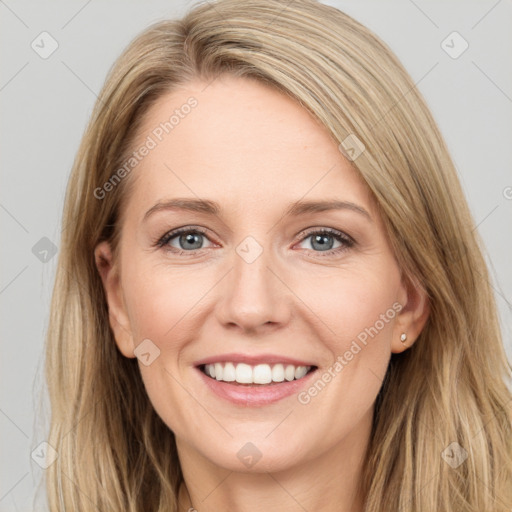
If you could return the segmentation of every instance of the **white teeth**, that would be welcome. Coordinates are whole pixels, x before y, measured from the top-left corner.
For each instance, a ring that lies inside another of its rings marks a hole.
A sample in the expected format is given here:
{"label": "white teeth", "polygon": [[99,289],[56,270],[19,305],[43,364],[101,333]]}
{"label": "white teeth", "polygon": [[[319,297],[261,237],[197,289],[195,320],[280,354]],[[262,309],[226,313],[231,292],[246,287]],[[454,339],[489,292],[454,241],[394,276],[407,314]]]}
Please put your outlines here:
{"label": "white teeth", "polygon": [[236,382],[240,383],[244,383],[248,384],[253,383],[253,372],[251,366],[243,363],[239,363],[236,367]]}
{"label": "white teeth", "polygon": [[266,364],[260,364],[255,366],[253,370],[253,382],[257,384],[269,384],[272,380],[272,372],[270,366]]}
{"label": "white teeth", "polygon": [[223,372],[223,380],[227,382],[232,382],[236,380],[236,371],[235,367],[233,363],[229,362],[225,364]]}
{"label": "white teeth", "polygon": [[274,382],[278,382],[298,380],[306,375],[312,366],[299,366],[278,364],[272,365],[264,364],[260,364],[253,366],[243,363],[236,364],[231,362],[221,363],[207,364],[204,368],[204,373],[217,380],[228,382],[236,382],[242,384],[258,384],[262,385]]}
{"label": "white teeth", "polygon": [[284,369],[284,368],[282,364],[276,364],[272,369],[272,381],[277,382],[283,382],[285,378]]}
{"label": "white teeth", "polygon": [[285,371],[285,378],[287,381],[291,381],[294,380],[295,376],[295,367],[292,365],[287,365]]}
{"label": "white teeth", "polygon": [[[307,370],[305,366],[298,366],[295,370],[295,379],[299,379],[305,376],[307,372]],[[217,373],[217,368],[216,371]]]}

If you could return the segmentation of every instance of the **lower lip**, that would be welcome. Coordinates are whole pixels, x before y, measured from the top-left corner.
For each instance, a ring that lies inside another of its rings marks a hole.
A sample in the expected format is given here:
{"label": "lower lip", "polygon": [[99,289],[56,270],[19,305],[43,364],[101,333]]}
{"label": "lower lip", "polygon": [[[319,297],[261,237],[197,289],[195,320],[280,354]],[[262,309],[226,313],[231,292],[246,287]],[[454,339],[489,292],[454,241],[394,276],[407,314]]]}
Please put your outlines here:
{"label": "lower lip", "polygon": [[316,370],[311,371],[301,379],[292,381],[285,381],[268,385],[241,385],[217,380],[207,376],[201,369],[196,368],[205,383],[216,395],[237,405],[258,407],[274,403],[299,392],[310,381]]}

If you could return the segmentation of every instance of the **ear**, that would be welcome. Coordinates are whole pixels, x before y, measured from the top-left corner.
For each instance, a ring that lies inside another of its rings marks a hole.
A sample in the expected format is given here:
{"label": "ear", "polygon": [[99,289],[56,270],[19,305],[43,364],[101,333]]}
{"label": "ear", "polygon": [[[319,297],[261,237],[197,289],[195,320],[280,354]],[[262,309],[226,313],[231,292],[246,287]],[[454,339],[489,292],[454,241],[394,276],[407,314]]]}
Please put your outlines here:
{"label": "ear", "polygon": [[[412,345],[417,339],[426,324],[430,311],[428,296],[427,292],[416,279],[410,279],[404,278],[400,289],[398,301],[402,307],[397,316],[394,327],[391,348],[392,353],[399,353],[404,351]],[[402,343],[401,338],[402,334],[406,334],[406,340]]]}
{"label": "ear", "polygon": [[107,241],[103,241],[96,246],[94,253],[95,259],[95,263],[102,280],[103,286],[107,300],[109,316],[109,322],[114,334],[115,340],[119,349],[124,356],[130,358],[135,358],[132,332],[123,297],[118,266],[113,260],[112,253],[110,245]]}

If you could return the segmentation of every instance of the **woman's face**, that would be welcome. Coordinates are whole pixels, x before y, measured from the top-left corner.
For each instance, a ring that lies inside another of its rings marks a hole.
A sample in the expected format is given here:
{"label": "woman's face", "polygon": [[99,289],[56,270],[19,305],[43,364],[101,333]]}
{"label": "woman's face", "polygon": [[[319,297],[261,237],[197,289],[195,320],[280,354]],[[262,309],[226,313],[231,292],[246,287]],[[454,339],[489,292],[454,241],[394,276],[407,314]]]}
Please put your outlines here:
{"label": "woman's face", "polygon": [[[149,111],[134,146],[137,162],[127,179],[135,179],[123,220],[119,259],[101,270],[108,298],[111,323],[119,349],[127,357],[137,357],[147,393],[157,413],[175,434],[181,456],[193,457],[233,471],[279,471],[326,454],[347,454],[356,447],[362,450],[369,437],[373,408],[391,353],[406,349],[399,336],[406,331],[409,345],[419,333],[422,301],[404,286],[382,224],[367,188],[323,127],[294,101],[253,80],[222,76],[209,85],[196,81],[160,98]],[[108,244],[99,244],[95,255],[110,260]]]}

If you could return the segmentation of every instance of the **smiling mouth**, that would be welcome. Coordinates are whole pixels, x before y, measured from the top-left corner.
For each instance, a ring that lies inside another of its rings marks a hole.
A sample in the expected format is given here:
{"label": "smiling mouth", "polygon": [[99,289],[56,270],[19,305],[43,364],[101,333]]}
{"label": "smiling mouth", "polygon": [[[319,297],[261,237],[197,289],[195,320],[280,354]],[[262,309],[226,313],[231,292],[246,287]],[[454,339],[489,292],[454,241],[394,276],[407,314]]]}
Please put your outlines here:
{"label": "smiling mouth", "polygon": [[207,376],[211,379],[228,383],[235,385],[252,386],[265,386],[272,385],[299,380],[318,368],[315,366],[297,366],[289,364],[263,364],[251,365],[243,363],[221,362],[217,363],[200,365],[198,368]]}

